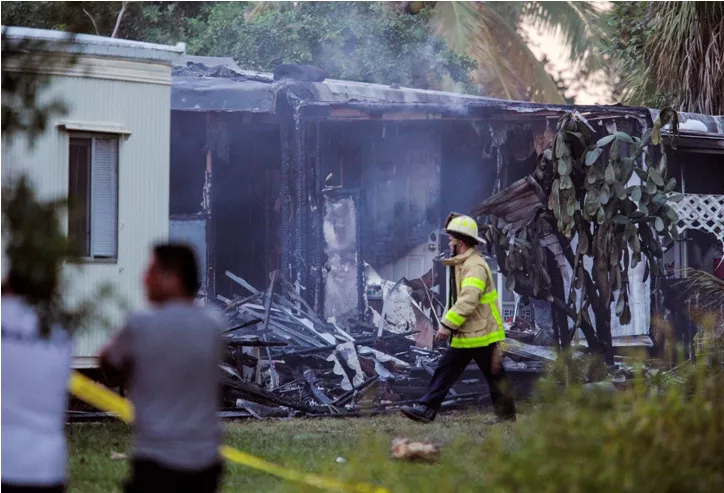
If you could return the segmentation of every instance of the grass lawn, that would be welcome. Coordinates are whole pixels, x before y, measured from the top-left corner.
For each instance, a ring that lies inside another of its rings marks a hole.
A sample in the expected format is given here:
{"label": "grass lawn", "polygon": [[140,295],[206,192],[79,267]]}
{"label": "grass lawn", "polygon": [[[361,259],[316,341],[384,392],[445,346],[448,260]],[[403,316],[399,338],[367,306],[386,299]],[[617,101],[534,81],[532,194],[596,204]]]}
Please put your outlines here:
{"label": "grass lawn", "polygon": [[[284,466],[352,482],[362,481],[386,486],[391,492],[410,492],[473,491],[482,475],[485,458],[480,446],[492,428],[483,422],[492,416],[477,412],[442,414],[435,423],[426,426],[415,423],[397,415],[369,418],[231,422],[226,424],[226,444]],[[71,425],[67,427],[70,447],[70,493],[121,492],[121,484],[127,473],[127,460],[111,460],[111,452],[128,452],[130,429],[120,423]],[[270,492],[319,491],[299,484],[294,484],[240,465],[228,465],[222,492]],[[435,465],[412,464],[393,461],[389,458],[390,444],[395,437],[434,441],[442,446],[441,462]],[[347,460],[343,463],[336,463],[338,456]]]}

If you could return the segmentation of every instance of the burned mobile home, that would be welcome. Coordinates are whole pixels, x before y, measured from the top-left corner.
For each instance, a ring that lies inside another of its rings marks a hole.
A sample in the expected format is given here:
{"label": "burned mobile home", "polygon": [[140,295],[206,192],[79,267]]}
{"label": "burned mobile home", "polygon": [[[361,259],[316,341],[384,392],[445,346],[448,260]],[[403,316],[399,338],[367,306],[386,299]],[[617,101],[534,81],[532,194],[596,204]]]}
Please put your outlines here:
{"label": "burned mobile home", "polygon": [[[419,398],[439,353],[432,346],[432,333],[444,308],[446,273],[436,259],[447,251],[440,229],[449,211],[468,212],[496,193],[507,193],[533,171],[539,155],[550,145],[560,116],[575,109],[585,117],[601,138],[616,129],[639,136],[652,126],[654,117],[649,109],[617,106],[561,106],[505,101],[465,95],[325,79],[319,69],[283,65],[273,75],[243,71],[229,58],[187,57],[174,69],[172,86],[170,236],[195,243],[204,264],[203,296],[207,301],[221,304],[230,316],[230,333],[246,332],[254,339],[239,339],[234,344],[229,368],[243,405],[251,414],[278,412],[251,407],[248,401],[280,404],[280,395],[306,393],[307,399],[297,409],[344,404],[379,380],[387,384],[377,391],[378,402]],[[551,308],[545,303],[521,307],[491,258],[509,335],[504,362],[518,385],[557,356],[551,346]],[[633,271],[631,280],[633,323],[612,328],[615,346],[651,346],[652,281]],[[477,399],[484,387],[473,369],[456,388],[456,399]],[[525,213],[540,204],[520,202],[534,197],[515,193],[496,210],[497,215]],[[700,117],[712,135],[720,134],[721,120]],[[679,171],[687,168],[690,158],[682,144]]]}
{"label": "burned mobile home", "polygon": [[[368,280],[419,280],[437,293],[444,270],[431,268],[445,241],[438,232],[449,210],[468,211],[486,197],[527,175],[554,133],[557,118],[570,107],[502,101],[465,95],[332,80],[298,67],[283,67],[274,74],[242,72],[231,59],[188,57],[174,70],[172,100],[171,233],[195,241],[204,257],[206,275],[204,286],[207,299],[245,294],[240,286],[225,274],[228,270],[257,287],[267,286],[270,272],[277,270],[298,286],[300,294],[324,317],[363,319],[380,294]],[[616,121],[619,127],[638,135],[651,125],[649,110],[619,107],[578,107],[605,135],[606,125]],[[512,296],[504,297],[504,312],[512,315]]]}
{"label": "burned mobile home", "polygon": [[[456,107],[464,113],[468,104],[481,98],[338,81],[276,80],[272,74],[246,74],[229,61],[201,59],[212,70],[200,65],[189,64],[175,73],[173,86],[171,200],[172,228],[197,229],[197,239],[206,238],[206,297],[232,296],[239,287],[224,275],[228,269],[257,287],[266,285],[270,271],[280,269],[284,277],[298,283],[304,297],[326,316],[358,314],[364,304],[363,262],[369,263],[384,279],[419,278],[429,270],[439,245],[438,230],[444,208],[468,209],[478,201],[480,191],[473,187],[459,187],[459,192],[441,198],[441,170],[454,160],[458,183],[495,182],[495,156],[489,156],[490,166],[477,166],[482,149],[466,148],[466,140],[477,131],[463,120],[467,134],[452,138],[461,132],[447,121],[448,135],[443,134],[433,120],[438,117],[421,106]],[[355,108],[353,102],[389,103],[407,111],[374,114]]]}

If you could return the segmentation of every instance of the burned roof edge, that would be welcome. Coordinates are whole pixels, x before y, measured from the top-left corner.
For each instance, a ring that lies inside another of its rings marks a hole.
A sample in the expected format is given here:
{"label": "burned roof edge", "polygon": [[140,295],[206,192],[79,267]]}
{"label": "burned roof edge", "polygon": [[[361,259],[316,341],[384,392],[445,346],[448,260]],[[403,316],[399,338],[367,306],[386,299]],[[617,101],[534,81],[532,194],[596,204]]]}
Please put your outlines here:
{"label": "burned roof edge", "polygon": [[[659,110],[642,107],[631,107],[620,105],[566,105],[505,100],[476,95],[331,79],[315,82],[285,80],[275,81],[274,74],[242,70],[231,58],[184,56],[174,68],[173,89],[172,98],[172,110],[183,111],[235,111],[274,114],[276,110],[277,95],[286,89],[293,95],[292,99],[300,117],[309,119],[329,117],[328,112],[347,110],[364,112],[373,117],[380,117],[386,112],[425,112],[447,117],[479,118],[482,109],[497,109],[522,114],[526,113],[537,114],[548,112],[552,115],[573,111],[597,114],[612,114],[637,118],[644,128],[649,128],[658,115]],[[711,116],[679,111],[682,122],[695,121],[706,126],[706,132],[682,128],[683,133],[724,135],[724,116]],[[366,118],[362,115],[349,114],[349,120]],[[181,73],[189,67],[194,73]],[[213,93],[222,92],[223,98]]]}
{"label": "burned roof edge", "polygon": [[[649,109],[638,107],[591,105],[565,105],[525,102],[486,98],[480,100],[454,104],[444,103],[374,103],[354,101],[346,102],[302,101],[298,103],[301,118],[311,119],[328,117],[336,111],[341,120],[345,118],[345,110],[369,114],[372,117],[380,117],[388,113],[412,112],[431,113],[445,117],[457,117],[480,118],[484,116],[482,112],[486,110],[496,109],[511,113],[554,116],[567,112],[576,111],[585,115],[592,114],[596,115],[613,114],[626,118],[637,118],[645,129],[651,125]],[[355,119],[355,115],[351,112],[348,119]]]}
{"label": "burned roof edge", "polygon": [[[681,133],[697,135],[716,134],[720,135],[724,137],[724,115],[705,115],[696,113],[684,112],[678,112],[681,127],[680,130]],[[657,109],[649,109],[652,122],[656,119],[661,111]],[[697,122],[704,125],[698,125],[693,122]]]}

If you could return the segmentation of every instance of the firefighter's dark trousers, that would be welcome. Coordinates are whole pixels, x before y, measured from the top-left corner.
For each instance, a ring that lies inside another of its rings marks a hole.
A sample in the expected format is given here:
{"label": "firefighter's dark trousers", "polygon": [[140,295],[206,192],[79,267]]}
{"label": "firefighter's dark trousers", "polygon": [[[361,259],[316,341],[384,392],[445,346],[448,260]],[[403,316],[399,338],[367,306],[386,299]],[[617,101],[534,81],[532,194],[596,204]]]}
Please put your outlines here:
{"label": "firefighter's dark trousers", "polygon": [[511,384],[501,363],[497,363],[497,368],[493,368],[494,362],[493,353],[499,344],[495,343],[488,346],[476,348],[448,348],[438,364],[425,395],[421,398],[419,402],[436,411],[439,409],[449,391],[463,373],[470,361],[474,360],[486,378],[495,412],[498,417],[506,419],[514,418],[516,414]]}

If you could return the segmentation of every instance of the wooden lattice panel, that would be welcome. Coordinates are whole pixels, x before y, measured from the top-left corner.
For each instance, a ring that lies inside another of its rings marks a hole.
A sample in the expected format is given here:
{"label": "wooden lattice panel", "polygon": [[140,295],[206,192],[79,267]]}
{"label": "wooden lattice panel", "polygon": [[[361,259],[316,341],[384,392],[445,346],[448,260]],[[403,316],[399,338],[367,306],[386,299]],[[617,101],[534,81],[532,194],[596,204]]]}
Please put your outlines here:
{"label": "wooden lattice panel", "polygon": [[670,204],[677,213],[679,220],[677,224],[679,231],[683,231],[687,229],[693,229],[713,234],[721,241],[724,242],[724,195],[713,195],[685,194],[683,199],[678,202],[671,202]]}

